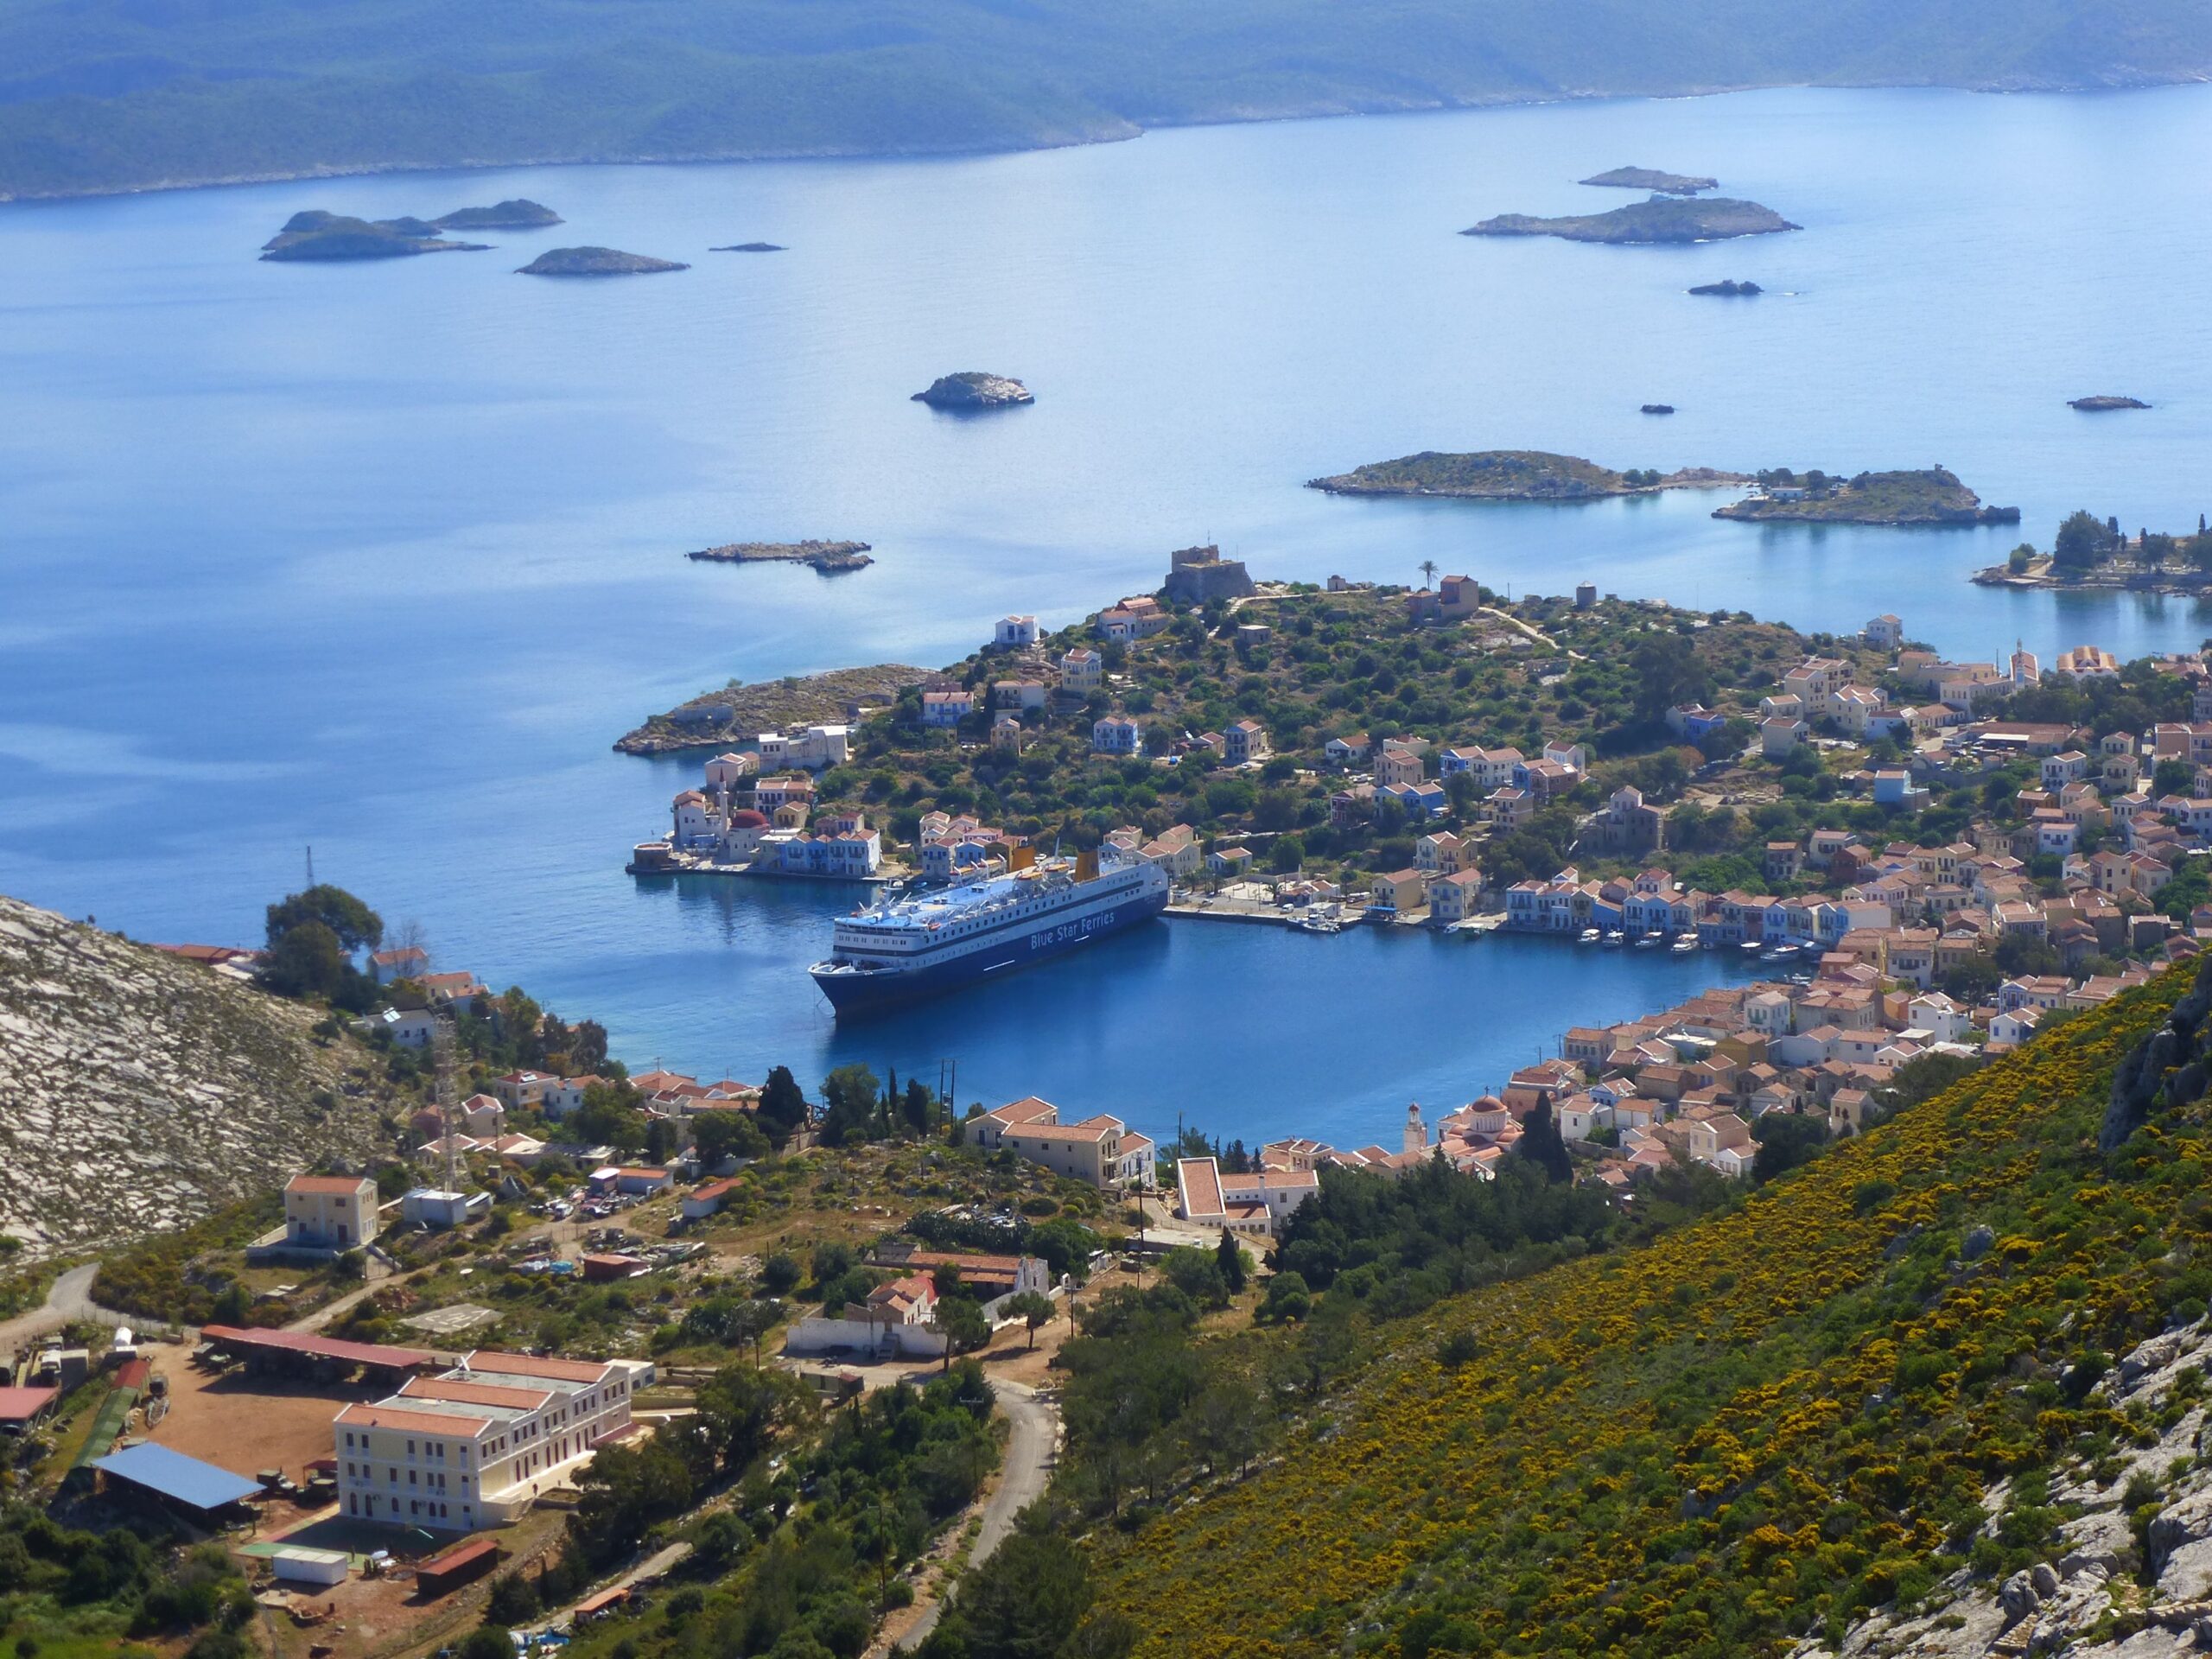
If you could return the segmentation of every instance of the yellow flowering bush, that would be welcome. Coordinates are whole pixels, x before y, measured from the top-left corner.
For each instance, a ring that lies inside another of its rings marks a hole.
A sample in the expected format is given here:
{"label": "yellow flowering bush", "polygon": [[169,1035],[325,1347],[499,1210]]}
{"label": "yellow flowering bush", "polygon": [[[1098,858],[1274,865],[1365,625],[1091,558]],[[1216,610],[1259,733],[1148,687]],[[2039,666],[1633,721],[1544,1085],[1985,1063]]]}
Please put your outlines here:
{"label": "yellow flowering bush", "polygon": [[[1875,1604],[1917,1595],[1965,1560],[1987,1485],[2126,1433],[2087,1391],[2106,1357],[2204,1304],[2206,1273],[2169,1241],[2211,1230],[2202,1116],[2174,1112],[2107,1157],[2095,1145],[2113,1065],[2164,1018],[2189,976],[2178,972],[2090,1012],[1719,1214],[1626,1249],[1456,1298],[1373,1333],[1377,1350],[1337,1409],[1322,1411],[1264,1471],[1093,1545],[1103,1602],[1136,1622],[1145,1659],[1342,1653],[1713,1656],[1774,1654]],[[2037,1514],[2008,1519],[2005,1549],[2033,1553]],[[1465,1363],[1440,1363],[1437,1350],[1460,1332],[1475,1338]],[[1980,1225],[1999,1242],[1970,1262],[1962,1243]]]}

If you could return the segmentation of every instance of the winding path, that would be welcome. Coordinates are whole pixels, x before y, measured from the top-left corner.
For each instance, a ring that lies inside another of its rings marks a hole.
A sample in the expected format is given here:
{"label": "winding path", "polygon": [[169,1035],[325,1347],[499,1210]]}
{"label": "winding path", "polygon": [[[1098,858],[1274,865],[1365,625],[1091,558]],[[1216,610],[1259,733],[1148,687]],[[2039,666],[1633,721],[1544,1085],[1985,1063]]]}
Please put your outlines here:
{"label": "winding path", "polygon": [[[984,1561],[1010,1534],[1020,1511],[1042,1495],[1053,1465],[1058,1437],[1058,1413],[1029,1386],[993,1378],[992,1386],[1001,1408],[1007,1413],[1012,1430],[999,1485],[982,1508],[981,1529],[967,1560],[970,1569]],[[944,1602],[933,1598],[893,1646],[893,1652],[908,1652],[920,1646],[938,1622]]]}
{"label": "winding path", "polygon": [[79,1320],[98,1320],[118,1324],[130,1323],[131,1316],[100,1307],[92,1300],[91,1288],[99,1264],[93,1262],[73,1268],[56,1277],[40,1308],[0,1323],[0,1356],[21,1348],[24,1344]]}

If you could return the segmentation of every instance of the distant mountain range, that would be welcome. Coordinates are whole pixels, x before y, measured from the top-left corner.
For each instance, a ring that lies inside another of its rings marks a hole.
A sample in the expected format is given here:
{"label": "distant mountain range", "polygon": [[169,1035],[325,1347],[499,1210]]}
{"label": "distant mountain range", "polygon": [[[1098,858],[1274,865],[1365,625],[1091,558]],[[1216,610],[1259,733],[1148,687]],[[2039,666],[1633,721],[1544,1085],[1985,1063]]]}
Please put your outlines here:
{"label": "distant mountain range", "polygon": [[118,0],[18,0],[0,10],[0,197],[106,192],[275,176],[533,162],[950,152],[1037,147],[1128,137],[1148,127],[1289,116],[1419,109],[1611,94],[1675,94],[1779,85],[1941,85],[1986,89],[2092,89],[2212,76],[2212,10],[2197,0],[842,0],[836,6],[779,0],[277,0],[222,8]]}

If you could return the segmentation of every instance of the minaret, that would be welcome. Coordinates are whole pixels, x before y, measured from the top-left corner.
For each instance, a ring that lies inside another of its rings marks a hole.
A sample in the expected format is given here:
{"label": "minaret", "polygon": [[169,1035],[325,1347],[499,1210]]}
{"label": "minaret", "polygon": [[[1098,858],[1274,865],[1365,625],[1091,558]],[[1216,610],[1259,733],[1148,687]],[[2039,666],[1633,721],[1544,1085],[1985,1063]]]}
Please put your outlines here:
{"label": "minaret", "polygon": [[1417,1159],[1425,1154],[1428,1147],[1428,1134],[1416,1102],[1409,1103],[1403,1135],[1403,1152],[1408,1158]]}

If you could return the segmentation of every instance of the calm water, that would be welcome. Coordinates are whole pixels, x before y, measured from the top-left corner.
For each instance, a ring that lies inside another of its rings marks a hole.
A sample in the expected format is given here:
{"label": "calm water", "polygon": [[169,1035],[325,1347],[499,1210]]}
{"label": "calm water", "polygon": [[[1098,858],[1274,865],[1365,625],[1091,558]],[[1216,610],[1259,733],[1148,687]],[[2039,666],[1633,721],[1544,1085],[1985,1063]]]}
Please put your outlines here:
{"label": "calm water", "polygon": [[[1639,1011],[1725,969],[1722,963],[1356,934],[1329,941],[1214,925],[1150,930],[980,997],[839,1033],[800,973],[849,894],[630,881],[618,867],[695,765],[626,760],[606,746],[640,715],[712,683],[882,658],[949,661],[1009,608],[1063,620],[1157,580],[1167,547],[1211,537],[1267,575],[1409,578],[1426,557],[1518,592],[1600,585],[1840,629],[1889,609],[1944,649],[2193,646],[2212,626],[2191,603],[1986,594],[1961,580],[2015,534],[1768,531],[1713,521],[1695,495],[1560,510],[1333,500],[1298,486],[1307,476],[1421,448],[1556,448],[1618,465],[1950,466],[2042,539],[2076,505],[2177,529],[2212,504],[2212,89],[2075,99],[1815,92],[1182,131],[1103,148],[969,161],[524,171],[367,179],[0,209],[0,889],[154,938],[246,939],[303,862],[426,928],[441,958],[607,1021],[626,1056],[714,1072],[958,1059],[966,1098],[1037,1092],[1168,1129],[1178,1109],[1215,1133],[1389,1136],[1407,1099],[1462,1100],[1573,1023]],[[1493,212],[1590,210],[1633,198],[1570,182],[1625,161],[1708,173],[1805,225],[1803,234],[1676,251],[1469,239],[1452,232]],[[326,269],[258,264],[253,251],[294,210],[425,213],[525,193],[569,220],[485,254]],[[691,565],[680,552],[715,540],[812,535],[868,538],[880,563],[856,578]],[[508,273],[550,242],[597,242],[694,262],[688,273],[608,284],[542,283]],[[996,419],[940,418],[906,399],[937,373],[975,366],[1022,375],[1039,404]],[[2065,398],[2107,391],[2145,397],[2150,414],[2085,418]],[[1775,290],[1750,303],[1688,300],[1682,288],[1728,276]],[[791,245],[771,257],[704,251],[756,237]]]}

